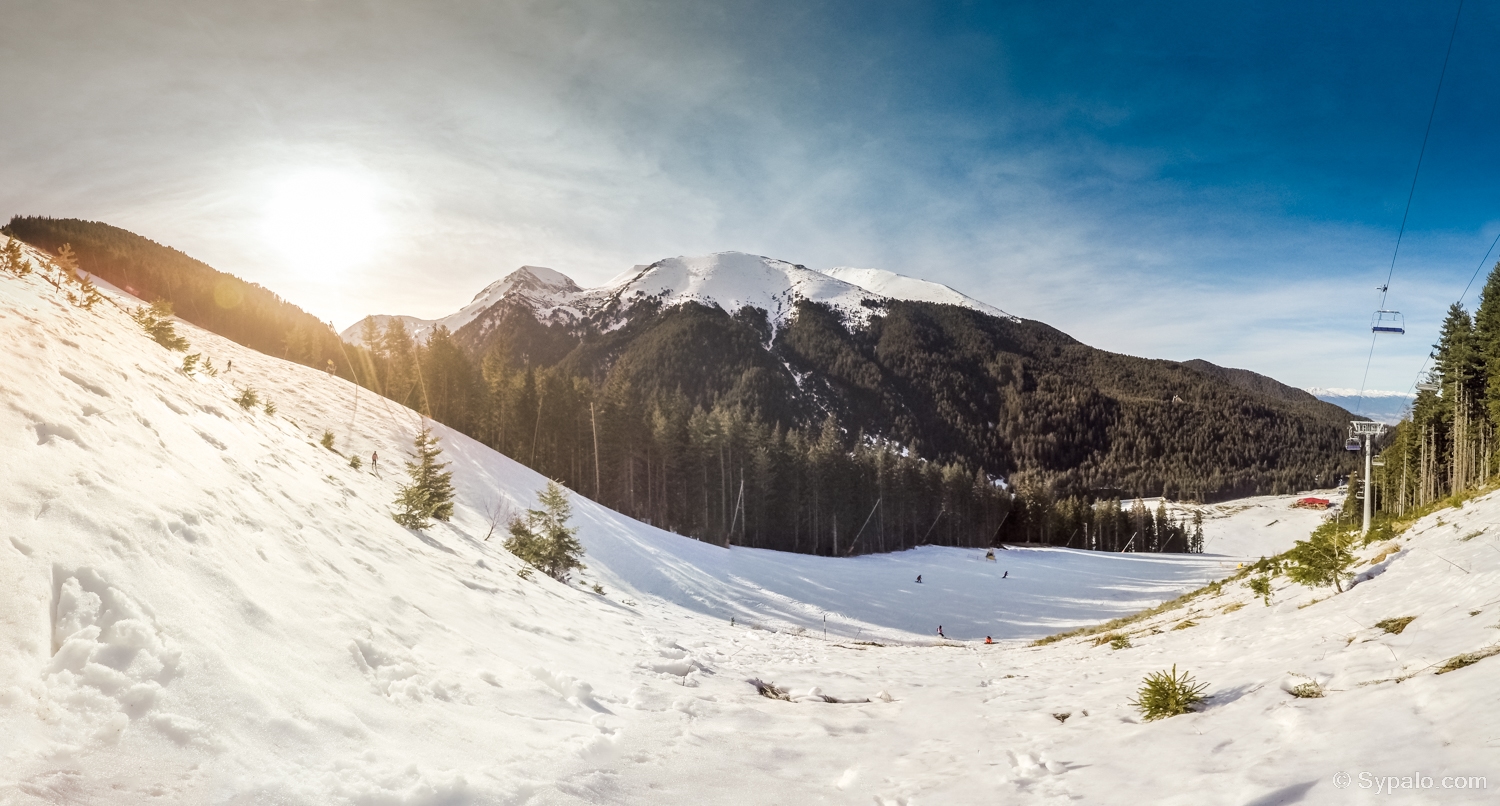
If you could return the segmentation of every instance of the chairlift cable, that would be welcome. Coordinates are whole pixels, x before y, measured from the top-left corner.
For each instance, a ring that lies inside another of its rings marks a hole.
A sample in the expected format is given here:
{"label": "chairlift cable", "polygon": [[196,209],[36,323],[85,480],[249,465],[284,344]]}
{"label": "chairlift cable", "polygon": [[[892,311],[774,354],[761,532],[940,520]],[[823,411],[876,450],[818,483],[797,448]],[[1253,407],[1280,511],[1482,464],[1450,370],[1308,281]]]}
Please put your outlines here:
{"label": "chairlift cable", "polygon": [[1419,156],[1406,203],[1386,282],[1382,287],[1382,294],[1380,308],[1384,309],[1389,287],[1405,229],[1429,138],[1451,54],[1464,2],[1460,0],[1451,32],[1439,80],[1424,133],[1424,137],[1419,152]]}
{"label": "chairlift cable", "polygon": [[[1450,38],[1431,107],[1411,185],[1405,207],[1386,281],[1380,288],[1381,298],[1379,309],[1385,309],[1390,285],[1412,202],[1429,140],[1431,128],[1445,79],[1457,30],[1465,0],[1460,0],[1450,32]],[[1373,358],[1376,336],[1372,334],[1372,341],[1362,382],[1356,415],[1362,411],[1369,371]]]}

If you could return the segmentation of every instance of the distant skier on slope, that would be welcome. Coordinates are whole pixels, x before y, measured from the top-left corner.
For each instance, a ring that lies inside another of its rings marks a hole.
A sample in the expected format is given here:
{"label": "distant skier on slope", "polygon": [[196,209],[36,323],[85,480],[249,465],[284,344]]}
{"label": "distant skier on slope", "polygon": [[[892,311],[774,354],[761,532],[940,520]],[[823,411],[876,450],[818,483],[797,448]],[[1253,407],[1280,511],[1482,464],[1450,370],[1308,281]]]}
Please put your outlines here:
{"label": "distant skier on slope", "polygon": [[988,645],[994,643],[994,642],[991,636],[986,636],[984,643]]}
{"label": "distant skier on slope", "polygon": [[922,582],[922,576],[920,573],[916,578],[916,583],[921,584]]}
{"label": "distant skier on slope", "polygon": [[372,472],[378,475],[378,451],[372,451],[371,462]]}
{"label": "distant skier on slope", "polygon": [[937,635],[941,638],[946,638],[941,625],[937,626]]}
{"label": "distant skier on slope", "polygon": [[1009,578],[1008,577],[1008,570],[1003,573],[1002,578],[1003,579]]}

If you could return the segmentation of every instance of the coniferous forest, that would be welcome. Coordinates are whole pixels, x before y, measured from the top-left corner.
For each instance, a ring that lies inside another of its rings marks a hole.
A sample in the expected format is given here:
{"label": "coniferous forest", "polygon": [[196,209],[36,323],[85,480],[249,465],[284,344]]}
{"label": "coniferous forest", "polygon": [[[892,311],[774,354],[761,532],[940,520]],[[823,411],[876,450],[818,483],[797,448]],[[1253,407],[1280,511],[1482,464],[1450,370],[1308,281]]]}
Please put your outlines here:
{"label": "coniferous forest", "polygon": [[951,305],[892,301],[863,329],[849,329],[834,311],[803,300],[789,323],[775,331],[762,310],[730,312],[694,303],[664,309],[641,303],[617,325],[541,322],[524,300],[506,299],[454,334],[440,328],[419,343],[399,318],[361,322],[358,344],[345,344],[329,326],[269,292],[139,236],[95,222],[16,217],[5,232],[51,252],[70,242],[83,269],[146,299],[167,299],[183,319],[256,349],[320,368],[332,360],[338,374],[455,428],[582,494],[640,520],[706,541],[827,555],[892,551],[924,544],[986,546],[998,541],[1043,543],[1113,551],[1190,551],[1202,548],[1198,529],[1130,500],[1154,496],[1203,501],[1328,486],[1354,467],[1340,448],[1348,413],[1262,376],[1207,364],[1143,359],[1096,350],[1040,322],[1004,319]]}
{"label": "coniferous forest", "polygon": [[1398,518],[1455,495],[1462,495],[1489,483],[1500,469],[1495,440],[1500,421],[1500,263],[1495,264],[1473,316],[1457,302],[1450,307],[1433,350],[1430,367],[1418,380],[1411,415],[1381,441],[1387,443],[1373,477],[1378,508]]}

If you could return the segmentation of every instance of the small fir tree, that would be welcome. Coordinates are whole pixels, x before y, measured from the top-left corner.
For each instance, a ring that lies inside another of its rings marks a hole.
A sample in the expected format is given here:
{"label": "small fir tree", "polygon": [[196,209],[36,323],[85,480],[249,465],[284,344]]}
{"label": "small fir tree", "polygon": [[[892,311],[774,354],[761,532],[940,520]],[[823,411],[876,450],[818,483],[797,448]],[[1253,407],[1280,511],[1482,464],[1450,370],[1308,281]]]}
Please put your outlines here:
{"label": "small fir tree", "polygon": [[446,522],[452,517],[454,490],[452,484],[452,472],[442,469],[448,465],[436,461],[441,452],[438,438],[433,436],[429,428],[423,428],[414,439],[413,461],[405,464],[411,482],[400,487],[395,503],[399,511],[392,516],[401,525],[414,529],[424,529],[430,526],[432,519]]}
{"label": "small fir tree", "polygon": [[185,351],[189,345],[187,340],[175,333],[172,304],[165,300],[157,300],[148,307],[138,307],[130,316],[159,344],[173,351]]}
{"label": "small fir tree", "polygon": [[33,270],[32,264],[25,257],[19,241],[8,237],[6,244],[0,251],[0,268],[17,276],[25,276]]}
{"label": "small fir tree", "polygon": [[1196,683],[1186,671],[1178,675],[1175,664],[1169,672],[1164,670],[1150,674],[1144,679],[1136,699],[1129,702],[1141,712],[1147,722],[1191,712],[1195,706],[1203,700],[1202,692],[1208,688],[1208,683]]}
{"label": "small fir tree", "polygon": [[260,401],[258,394],[254,389],[246,386],[234,400],[242,409],[249,410],[259,405]]}
{"label": "small fir tree", "polygon": [[538,497],[540,509],[527,509],[524,518],[514,518],[509,525],[510,535],[503,546],[522,560],[559,581],[566,581],[571,570],[585,568],[581,561],[584,550],[576,538],[576,529],[566,525],[571,515],[571,506],[565,489],[554,481],[550,481]]}
{"label": "small fir tree", "polygon": [[1343,582],[1352,577],[1348,570],[1357,562],[1352,549],[1357,536],[1356,531],[1344,527],[1336,521],[1330,521],[1319,526],[1307,540],[1297,541],[1294,547],[1285,556],[1287,561],[1284,571],[1292,580],[1309,587],[1334,586],[1341,594]]}
{"label": "small fir tree", "polygon": [[1265,606],[1269,607],[1271,603],[1270,601],[1273,591],[1271,580],[1267,574],[1250,578],[1245,584],[1248,589],[1254,594],[1262,599]]}
{"label": "small fir tree", "polygon": [[320,444],[327,449],[331,451],[334,450],[335,440],[335,435],[329,430],[325,430],[320,439]]}

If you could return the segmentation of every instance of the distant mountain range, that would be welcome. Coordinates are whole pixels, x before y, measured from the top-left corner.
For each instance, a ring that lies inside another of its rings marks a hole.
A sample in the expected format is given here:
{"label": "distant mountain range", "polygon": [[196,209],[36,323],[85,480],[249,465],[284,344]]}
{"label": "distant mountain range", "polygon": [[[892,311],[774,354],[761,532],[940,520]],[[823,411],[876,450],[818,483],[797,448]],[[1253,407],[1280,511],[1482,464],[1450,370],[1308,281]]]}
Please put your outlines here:
{"label": "distant mountain range", "polygon": [[[813,430],[830,415],[849,433],[901,445],[934,460],[955,461],[1055,495],[1116,493],[1207,497],[1288,491],[1338,476],[1344,459],[1338,448],[1350,415],[1308,393],[1247,370],[1224,368],[1199,360],[1181,363],[1132,357],[1091,348],[1040,322],[1024,320],[939,284],[876,269],[839,268],[821,272],[774,258],[727,252],[667,259],[635,267],[598,288],[583,288],[556,270],[525,266],[483,290],[470,305],[442,320],[402,319],[419,335],[442,324],[472,357],[565,371],[598,386],[628,385],[645,407],[678,395],[687,407],[737,406],[785,427]],[[343,333],[354,341],[367,326],[361,321]]]}
{"label": "distant mountain range", "polygon": [[1333,404],[1372,420],[1394,425],[1410,414],[1410,407],[1415,398],[1414,393],[1388,391],[1351,389],[1347,388],[1310,388],[1305,390],[1319,399]]}

